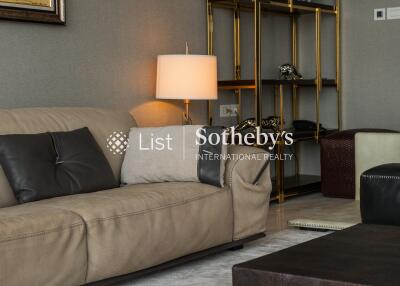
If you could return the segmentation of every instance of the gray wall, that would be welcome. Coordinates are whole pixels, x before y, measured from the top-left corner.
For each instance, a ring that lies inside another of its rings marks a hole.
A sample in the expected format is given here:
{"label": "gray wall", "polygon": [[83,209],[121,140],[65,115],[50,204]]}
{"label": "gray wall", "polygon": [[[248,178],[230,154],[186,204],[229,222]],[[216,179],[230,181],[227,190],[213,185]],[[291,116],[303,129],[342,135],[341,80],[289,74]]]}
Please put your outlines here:
{"label": "gray wall", "polygon": [[373,8],[400,7],[400,0],[345,0],[343,4],[342,59],[344,110],[344,120],[346,128],[368,127],[388,128],[400,130],[400,20],[380,21],[373,21]]}
{"label": "gray wall", "polygon": [[[155,102],[156,55],[160,54],[183,53],[185,41],[190,43],[192,53],[206,53],[206,36],[205,5],[203,0],[67,0],[67,27],[38,24],[0,21],[0,103],[2,108],[32,106],[92,106],[111,107],[131,111],[141,126],[176,124],[181,122],[181,102]],[[373,127],[400,129],[400,98],[398,90],[400,86],[400,20],[373,22],[373,9],[400,5],[400,0],[342,0],[342,64],[344,128]],[[277,65],[290,60],[288,22],[282,17],[264,17],[263,22],[265,27],[263,41],[265,49],[264,61],[269,64],[262,69],[265,76],[275,76]],[[219,11],[216,16],[216,53],[219,58],[220,79],[232,79],[232,13]],[[314,17],[303,16],[300,27],[300,69],[307,76],[313,76],[313,62],[314,35],[312,31]],[[247,16],[243,15],[243,77],[251,78],[253,73],[251,57],[253,52],[252,47],[251,19],[245,20]],[[322,100],[322,119],[326,127],[335,127],[335,100],[333,91],[325,91]],[[308,144],[303,149],[303,155],[308,158],[301,166],[303,173],[319,173],[318,147]],[[333,40],[331,34],[323,33],[323,62],[324,76],[329,77],[334,74],[334,61],[327,55],[332,54]],[[314,119],[313,98],[308,90],[302,96],[301,112],[304,119]],[[206,103],[197,102],[192,105],[194,123],[206,123]],[[266,114],[272,114],[272,97],[264,100],[263,105]],[[236,98],[230,93],[221,98],[220,102],[234,102]],[[330,19],[322,22],[326,31],[334,24]],[[252,106],[252,96],[244,98],[248,106]],[[217,119],[217,123],[234,124],[234,120],[222,121]],[[251,110],[245,110],[244,115],[251,116]],[[286,102],[286,109],[290,111],[290,104]],[[273,90],[264,90],[271,94]]]}
{"label": "gray wall", "polygon": [[[110,107],[125,110],[131,110],[141,125],[148,125],[181,123],[181,102],[169,102],[157,103],[153,102],[155,95],[156,58],[157,54],[185,53],[185,41],[189,41],[191,53],[206,53],[206,44],[205,5],[203,0],[83,0],[67,0],[67,27],[42,24],[12,22],[0,20],[0,104],[2,108],[34,106],[89,106]],[[195,122],[206,122],[205,103],[193,103],[193,115]]]}
{"label": "gray wall", "polygon": [[[400,0],[342,0],[342,48],[341,46],[343,113],[343,125],[344,129],[361,128],[383,128],[400,130],[400,76],[400,20],[380,21],[374,21],[374,8],[400,7]],[[312,174],[319,174],[319,164],[318,147],[308,143],[302,146],[302,156],[308,159],[301,161],[301,172]],[[324,91],[322,101],[322,119],[326,126],[332,126],[334,116],[332,107],[335,103],[330,101],[333,97],[328,91]],[[334,64],[324,56],[324,74],[332,73]],[[323,39],[323,49],[327,52],[332,45],[332,39],[325,35]],[[333,25],[325,21],[324,25]],[[302,107],[307,111],[307,104]],[[304,113],[310,114],[309,110]]]}
{"label": "gray wall", "polygon": [[[205,7],[203,0],[174,0],[170,1],[152,0],[67,0],[67,27],[38,24],[1,21],[0,30],[0,103],[2,108],[32,106],[101,106],[131,110],[142,125],[180,123],[181,107],[179,102],[153,103],[155,91],[156,55],[183,52],[185,40],[189,42],[193,53],[206,53]],[[400,20],[377,22],[373,21],[373,8],[400,6],[400,0],[342,0],[342,58],[344,126],[348,128],[365,127],[399,128],[400,114],[397,109],[400,105],[399,86],[400,59],[398,51],[400,44]],[[269,19],[263,19],[266,29],[263,42],[266,49],[264,60],[270,63],[263,71],[266,76],[274,76],[277,64],[290,59],[286,41],[288,24],[280,17]],[[224,79],[232,77],[232,52],[229,47],[233,40],[230,32],[232,20],[230,13],[217,12],[216,40],[216,50],[220,60],[220,77]],[[251,52],[250,45],[243,45],[243,77],[252,77]],[[193,116],[196,122],[205,122],[205,103],[193,103]],[[306,51],[300,54],[300,64],[304,73],[309,74],[308,67],[313,60]],[[326,100],[324,109],[328,126],[333,125],[334,110],[328,107],[334,103]],[[313,110],[307,109],[311,104],[306,102],[302,110],[305,117],[314,118]],[[331,74],[333,64],[328,57],[324,57],[326,74]],[[302,33],[301,39],[307,46],[312,40],[313,34]],[[243,33],[243,41],[251,41],[252,33]],[[265,100],[264,107],[268,113],[272,102]],[[268,42],[270,38],[281,36],[283,41]],[[251,31],[251,26],[242,21],[244,31]],[[326,48],[332,44],[328,37],[323,43]],[[234,101],[233,96],[228,97],[228,101]],[[279,54],[276,58],[269,55]],[[307,28],[307,21],[302,25]],[[252,112],[245,112],[246,117]]]}

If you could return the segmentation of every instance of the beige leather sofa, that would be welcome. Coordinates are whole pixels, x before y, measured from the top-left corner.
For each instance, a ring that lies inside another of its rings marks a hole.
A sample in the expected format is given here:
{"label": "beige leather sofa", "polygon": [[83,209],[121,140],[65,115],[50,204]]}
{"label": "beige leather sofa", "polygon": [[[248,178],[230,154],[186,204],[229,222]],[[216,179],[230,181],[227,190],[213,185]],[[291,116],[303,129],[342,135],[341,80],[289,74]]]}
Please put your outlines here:
{"label": "beige leather sofa", "polygon": [[356,200],[360,200],[360,178],[362,173],[374,167],[385,164],[394,163],[400,163],[400,134],[396,133],[357,133],[355,139],[355,162],[356,184]]}
{"label": "beige leather sofa", "polygon": [[[9,286],[80,285],[145,269],[190,254],[264,232],[271,186],[269,167],[263,174],[256,184],[252,183],[265,161],[255,161],[235,160],[227,162],[226,177],[227,186],[222,189],[198,183],[184,183],[176,182],[128,186],[94,193],[55,198],[22,205],[17,205],[4,173],[0,169],[0,284]],[[115,174],[119,178],[123,157],[110,153],[106,147],[106,138],[115,131],[127,132],[135,123],[129,114],[98,109],[82,108],[44,108],[34,109],[0,110],[0,134],[36,133],[50,131],[67,131],[87,126],[101,146]],[[246,147],[232,147],[230,153],[265,153],[259,149]]]}

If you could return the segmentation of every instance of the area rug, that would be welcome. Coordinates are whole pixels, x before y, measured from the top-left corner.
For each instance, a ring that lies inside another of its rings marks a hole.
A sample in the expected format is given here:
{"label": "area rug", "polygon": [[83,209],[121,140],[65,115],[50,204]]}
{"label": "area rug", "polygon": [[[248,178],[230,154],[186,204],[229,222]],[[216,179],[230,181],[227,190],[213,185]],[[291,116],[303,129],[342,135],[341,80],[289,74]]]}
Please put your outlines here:
{"label": "area rug", "polygon": [[232,286],[232,280],[231,271],[233,265],[247,261],[268,254],[329,234],[329,232],[308,231],[296,229],[288,229],[281,232],[267,235],[265,238],[245,245],[244,249],[237,251],[228,251],[180,266],[129,282],[117,285],[124,286],[189,286],[197,285],[210,286]]}

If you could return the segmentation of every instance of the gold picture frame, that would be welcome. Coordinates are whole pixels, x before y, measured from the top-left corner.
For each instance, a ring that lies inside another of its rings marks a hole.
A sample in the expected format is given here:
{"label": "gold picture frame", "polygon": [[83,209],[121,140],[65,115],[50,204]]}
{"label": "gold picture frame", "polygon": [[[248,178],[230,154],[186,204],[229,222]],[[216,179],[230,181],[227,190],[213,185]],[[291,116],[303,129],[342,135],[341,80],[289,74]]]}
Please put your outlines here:
{"label": "gold picture frame", "polygon": [[57,24],[61,24],[65,25],[65,0],[0,0],[0,19],[23,21],[36,22]]}

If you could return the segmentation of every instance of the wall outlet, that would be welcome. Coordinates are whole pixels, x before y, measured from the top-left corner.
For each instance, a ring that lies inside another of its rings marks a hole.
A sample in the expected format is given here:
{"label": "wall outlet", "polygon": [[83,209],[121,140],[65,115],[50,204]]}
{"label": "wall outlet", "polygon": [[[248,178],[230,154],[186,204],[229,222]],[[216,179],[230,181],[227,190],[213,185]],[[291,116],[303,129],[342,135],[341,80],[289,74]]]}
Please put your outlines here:
{"label": "wall outlet", "polygon": [[236,117],[238,113],[238,106],[237,104],[234,104],[230,105],[221,105],[220,108],[220,116],[221,118],[232,117]]}
{"label": "wall outlet", "polygon": [[374,9],[374,19],[375,21],[379,21],[386,20],[386,9],[384,8],[380,8],[378,9]]}

